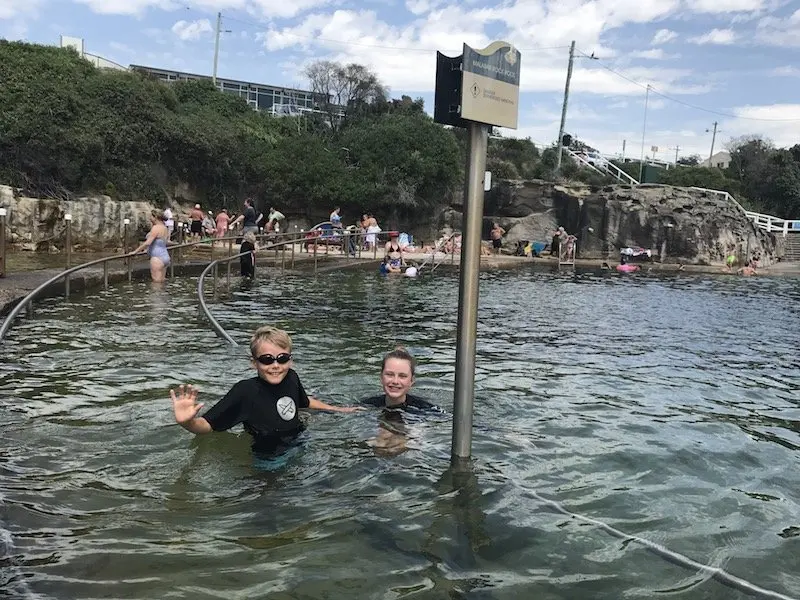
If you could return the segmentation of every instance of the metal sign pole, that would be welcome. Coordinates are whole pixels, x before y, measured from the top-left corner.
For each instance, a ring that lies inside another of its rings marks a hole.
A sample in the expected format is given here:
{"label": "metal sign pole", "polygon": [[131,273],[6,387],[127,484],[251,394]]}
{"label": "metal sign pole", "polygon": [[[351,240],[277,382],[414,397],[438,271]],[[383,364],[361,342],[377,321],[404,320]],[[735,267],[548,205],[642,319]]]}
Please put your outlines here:
{"label": "metal sign pole", "polygon": [[464,208],[464,223],[461,248],[457,337],[452,448],[452,458],[466,458],[471,455],[477,327],[479,288],[480,251],[484,198],[484,181],[489,127],[479,123],[470,123],[468,129],[469,149]]}

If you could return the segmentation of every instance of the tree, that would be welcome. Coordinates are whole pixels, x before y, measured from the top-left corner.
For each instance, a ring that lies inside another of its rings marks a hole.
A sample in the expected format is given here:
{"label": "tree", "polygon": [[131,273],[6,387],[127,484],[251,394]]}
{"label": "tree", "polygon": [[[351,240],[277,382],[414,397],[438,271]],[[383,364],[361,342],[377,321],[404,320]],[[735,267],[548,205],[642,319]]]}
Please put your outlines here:
{"label": "tree", "polygon": [[698,166],[701,161],[701,157],[697,154],[681,157],[677,160],[677,165],[688,166]]}
{"label": "tree", "polygon": [[376,74],[367,67],[353,63],[345,65],[332,61],[322,61],[312,63],[306,67],[305,73],[312,91],[323,111],[327,114],[329,124],[334,132],[339,130],[353,113],[361,111],[373,103],[387,101],[388,90],[379,80]]}
{"label": "tree", "polygon": [[[505,138],[493,136],[489,139],[487,158],[487,164],[493,164],[501,171],[510,173],[510,178],[533,178],[535,167],[540,158],[540,152],[529,138]],[[495,177],[502,177],[498,173]]]}
{"label": "tree", "polygon": [[673,168],[662,171],[659,175],[659,182],[668,185],[683,187],[698,187],[715,190],[726,191],[734,195],[738,195],[739,189],[738,182],[726,176],[725,172],[721,169],[695,166],[687,166],[683,168]]}

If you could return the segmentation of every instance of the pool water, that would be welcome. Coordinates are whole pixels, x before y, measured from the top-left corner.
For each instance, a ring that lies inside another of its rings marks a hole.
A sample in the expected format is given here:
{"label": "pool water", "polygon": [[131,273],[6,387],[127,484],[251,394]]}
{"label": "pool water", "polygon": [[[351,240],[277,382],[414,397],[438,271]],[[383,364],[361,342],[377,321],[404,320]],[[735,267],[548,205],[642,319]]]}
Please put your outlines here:
{"label": "pool water", "polygon": [[[800,363],[800,281],[796,279],[532,272],[482,273],[472,466],[462,472],[449,469],[458,280],[449,274],[411,280],[360,272],[307,276],[268,274],[251,284],[236,282],[232,292],[211,303],[215,316],[242,345],[232,348],[216,337],[197,309],[196,278],[169,280],[163,289],[139,281],[40,303],[34,321],[20,320],[2,344],[0,407],[0,597],[72,599],[113,598],[391,598],[602,599],[674,597],[729,600],[748,597],[702,573],[669,563],[635,542],[616,539],[598,527],[557,512],[542,498],[787,596],[800,598]],[[200,386],[201,400],[211,404],[238,380],[254,374],[247,357],[248,332],[269,322],[293,334],[295,366],[307,390],[327,401],[347,405],[378,392],[381,354],[403,344],[420,360],[415,392],[444,407],[446,414],[410,420],[387,434],[376,410],[355,414],[311,413],[301,448],[282,465],[263,469],[251,454],[248,435],[236,432],[195,437],[174,424],[167,390],[183,381]]]}

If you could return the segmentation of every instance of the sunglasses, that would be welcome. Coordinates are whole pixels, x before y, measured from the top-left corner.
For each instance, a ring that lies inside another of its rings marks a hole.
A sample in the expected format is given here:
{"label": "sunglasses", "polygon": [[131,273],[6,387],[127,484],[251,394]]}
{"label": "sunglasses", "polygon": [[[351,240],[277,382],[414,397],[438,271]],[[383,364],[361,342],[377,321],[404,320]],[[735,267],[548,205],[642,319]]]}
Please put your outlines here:
{"label": "sunglasses", "polygon": [[275,362],[282,365],[288,363],[292,358],[292,353],[282,353],[275,356],[268,354],[264,354],[253,358],[260,364],[268,366],[273,364]]}

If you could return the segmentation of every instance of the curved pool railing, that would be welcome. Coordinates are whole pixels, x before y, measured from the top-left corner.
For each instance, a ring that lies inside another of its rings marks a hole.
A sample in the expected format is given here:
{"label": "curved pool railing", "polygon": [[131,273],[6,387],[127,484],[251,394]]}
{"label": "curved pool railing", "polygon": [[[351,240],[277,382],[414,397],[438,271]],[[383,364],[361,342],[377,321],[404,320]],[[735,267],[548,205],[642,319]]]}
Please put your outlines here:
{"label": "curved pool railing", "polygon": [[[24,296],[8,314],[0,326],[0,341],[1,343],[21,312],[28,308],[31,314],[33,301],[45,290],[58,283],[63,279],[65,283],[65,296],[69,298],[69,278],[73,273],[101,264],[103,265],[103,275],[104,287],[108,289],[109,263],[116,260],[126,260],[128,281],[132,280],[132,259],[138,256],[145,256],[147,252],[132,252],[128,253],[101,258],[66,269],[46,281]],[[210,239],[188,242],[169,246],[170,251],[201,245],[209,245]],[[170,276],[174,278],[174,261],[170,262]],[[234,238],[219,238],[219,241],[229,241]],[[211,249],[213,255],[213,245]]]}
{"label": "curved pool railing", "polygon": [[[227,265],[227,285],[230,290],[230,280],[231,262],[250,253],[248,251],[214,260],[207,265],[199,277],[197,289],[199,305],[204,315],[217,335],[225,340],[233,346],[239,345],[225,330],[213,315],[205,299],[205,279],[213,269],[213,290],[216,295],[218,272],[217,266],[224,263]],[[307,248],[312,245],[314,250],[308,250],[308,254],[313,254],[314,273],[318,272],[318,243],[319,237],[309,237],[305,231],[299,237],[268,244],[262,251],[275,251],[273,266],[277,266],[279,249],[281,254],[280,267],[284,271],[286,267],[286,248],[290,247],[290,268],[294,268],[296,253],[296,245],[299,243]],[[341,237],[341,254],[348,260],[356,260],[357,252],[363,245],[363,240],[370,234],[363,232],[350,232],[345,230]],[[390,232],[377,232],[373,234],[379,237],[381,233],[388,236]],[[373,254],[377,257],[377,242],[374,246]],[[357,248],[351,248],[352,241]],[[318,230],[316,226],[309,231]]]}

